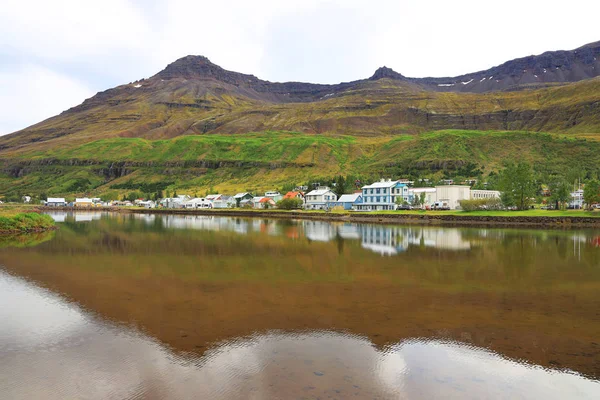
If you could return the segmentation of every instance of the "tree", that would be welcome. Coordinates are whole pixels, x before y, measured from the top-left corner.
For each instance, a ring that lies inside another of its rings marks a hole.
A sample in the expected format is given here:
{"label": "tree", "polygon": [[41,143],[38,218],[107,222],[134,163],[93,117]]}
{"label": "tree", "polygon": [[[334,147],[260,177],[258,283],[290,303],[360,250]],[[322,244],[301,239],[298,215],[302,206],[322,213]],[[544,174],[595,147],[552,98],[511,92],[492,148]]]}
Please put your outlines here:
{"label": "tree", "polygon": [[549,188],[551,192],[550,200],[556,205],[556,209],[562,208],[562,205],[570,200],[571,197],[568,183],[563,179],[557,179],[551,183]]}
{"label": "tree", "polygon": [[600,185],[597,180],[592,180],[585,185],[583,196],[584,200],[589,210],[593,204],[600,203]]}
{"label": "tree", "polygon": [[131,202],[133,202],[140,197],[140,194],[136,192],[130,192],[127,197],[127,201],[128,200]]}
{"label": "tree", "polygon": [[335,186],[334,191],[339,199],[345,192],[346,190],[346,181],[344,177],[340,175],[336,177],[335,182]]}
{"label": "tree", "polygon": [[419,196],[420,200],[420,205],[425,205],[426,199],[426,194],[425,192],[421,192]]}
{"label": "tree", "polygon": [[398,205],[409,205],[408,201],[407,201],[401,196],[397,196],[395,202]]}
{"label": "tree", "polygon": [[422,203],[421,204],[421,199],[419,195],[416,195],[413,197],[412,206],[417,207],[419,207]]}
{"label": "tree", "polygon": [[503,204],[507,207],[515,207],[519,210],[524,210],[528,208],[532,198],[534,198],[536,194],[537,185],[530,165],[523,162],[516,164],[508,164],[504,170],[500,173],[498,185],[502,193],[501,198]]}
{"label": "tree", "polygon": [[289,210],[302,208],[303,203],[301,199],[297,198],[287,198],[281,200],[277,203],[277,207],[280,209]]}

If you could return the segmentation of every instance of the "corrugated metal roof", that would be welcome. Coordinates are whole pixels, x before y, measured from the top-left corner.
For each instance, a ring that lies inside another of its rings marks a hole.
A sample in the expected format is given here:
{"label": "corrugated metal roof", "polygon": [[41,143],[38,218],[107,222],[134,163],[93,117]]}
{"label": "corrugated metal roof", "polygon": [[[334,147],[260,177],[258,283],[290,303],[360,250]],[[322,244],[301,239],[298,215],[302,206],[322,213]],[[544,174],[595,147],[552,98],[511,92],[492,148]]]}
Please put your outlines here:
{"label": "corrugated metal roof", "polygon": [[362,189],[388,188],[393,187],[399,184],[400,185],[406,186],[406,184],[405,183],[401,183],[398,181],[382,181],[384,182],[379,181],[369,185],[363,186]]}
{"label": "corrugated metal roof", "polygon": [[356,193],[352,194],[345,194],[340,197],[337,201],[340,202],[349,202],[353,203],[356,202],[361,195],[360,193]]}

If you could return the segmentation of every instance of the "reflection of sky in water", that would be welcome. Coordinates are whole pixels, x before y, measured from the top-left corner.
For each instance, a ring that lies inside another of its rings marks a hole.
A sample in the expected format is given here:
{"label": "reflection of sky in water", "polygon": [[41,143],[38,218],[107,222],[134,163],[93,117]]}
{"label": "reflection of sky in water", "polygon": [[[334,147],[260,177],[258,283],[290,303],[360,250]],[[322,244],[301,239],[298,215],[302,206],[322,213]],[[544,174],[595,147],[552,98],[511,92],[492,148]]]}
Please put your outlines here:
{"label": "reflection of sky in water", "polygon": [[[186,216],[172,215],[132,214],[133,218],[152,224],[158,219],[165,228],[176,229],[188,229],[222,231],[231,231],[241,234],[248,234],[254,232],[260,232],[275,236],[286,236],[297,240],[299,231],[307,239],[316,242],[328,242],[336,240],[360,240],[363,248],[384,255],[396,255],[405,251],[412,246],[434,248],[442,250],[463,251],[472,249],[476,244],[478,240],[491,239],[500,239],[505,235],[503,231],[497,229],[477,228],[470,228],[468,237],[464,237],[465,228],[439,227],[375,225],[371,224],[341,223],[310,220],[267,220],[259,218],[237,218],[201,215],[192,215]],[[573,232],[569,235],[573,242],[579,245],[588,241],[588,237],[581,232]],[[546,235],[552,234],[546,231],[539,237],[544,240]]]}
{"label": "reflection of sky in water", "polygon": [[296,334],[273,332],[235,340],[215,346],[201,357],[189,355],[178,356],[153,340],[131,329],[106,323],[51,293],[12,276],[0,272],[0,392],[3,398],[17,399],[42,398],[54,399],[73,398],[213,398],[224,399],[321,397],[382,398],[600,398],[600,383],[576,375],[518,363],[481,349],[456,343],[412,340],[378,350],[365,338],[331,332],[308,332]]}
{"label": "reflection of sky in water", "polygon": [[[327,242],[339,240],[359,240],[364,249],[386,256],[398,255],[406,251],[411,247],[431,248],[450,251],[467,251],[477,246],[478,241],[488,239],[502,239],[504,232],[498,229],[476,228],[469,228],[469,235],[465,236],[465,228],[413,226],[399,226],[330,222],[313,220],[270,220],[259,218],[242,218],[200,215],[168,215],[146,214],[128,214],[127,217],[152,225],[158,223],[166,229],[189,229],[211,231],[229,231],[244,235],[256,232],[273,236],[286,236],[292,239],[298,239],[302,237],[314,242]],[[86,222],[100,219],[109,213],[88,211],[66,212],[55,211],[47,213],[58,222],[72,221],[77,222]],[[581,232],[573,231],[569,236],[574,248],[574,256],[580,255],[582,245],[593,239]],[[546,239],[550,231],[544,231],[539,239]],[[596,239],[600,244],[600,239]]]}

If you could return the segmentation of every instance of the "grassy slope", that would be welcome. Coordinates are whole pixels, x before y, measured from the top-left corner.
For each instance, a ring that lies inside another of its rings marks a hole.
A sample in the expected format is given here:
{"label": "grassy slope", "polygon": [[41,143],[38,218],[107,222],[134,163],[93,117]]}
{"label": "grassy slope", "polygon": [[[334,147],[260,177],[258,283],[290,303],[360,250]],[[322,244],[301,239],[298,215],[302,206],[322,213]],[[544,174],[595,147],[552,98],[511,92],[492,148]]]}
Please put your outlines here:
{"label": "grassy slope", "polygon": [[[600,142],[592,138],[580,138],[574,135],[516,132],[447,130],[423,134],[369,137],[357,137],[338,135],[313,135],[284,132],[271,132],[240,135],[216,135],[186,136],[165,140],[152,140],[137,138],[113,138],[41,152],[24,152],[19,158],[28,162],[48,158],[62,160],[67,163],[75,159],[84,161],[95,160],[101,165],[71,167],[67,165],[47,167],[29,173],[18,179],[0,176],[0,193],[5,193],[15,187],[31,192],[42,191],[58,194],[70,194],[76,192],[73,188],[74,182],[87,179],[93,194],[112,193],[116,195],[129,191],[113,191],[109,186],[131,180],[135,182],[174,182],[181,192],[205,191],[211,186],[220,191],[231,192],[248,189],[264,190],[287,183],[300,183],[310,178],[329,177],[338,174],[383,174],[387,176],[398,176],[409,168],[419,167],[425,176],[433,170],[458,162],[475,162],[489,171],[501,167],[502,162],[509,159],[526,160],[551,172],[559,172],[569,166],[576,165],[593,169],[600,165]],[[145,166],[130,167],[131,174],[108,183],[98,173],[99,168],[108,167],[113,161],[136,162],[153,162]],[[198,160],[243,162],[248,164],[213,169],[190,166],[174,166],[173,162]]]}
{"label": "grassy slope", "polygon": [[[210,187],[227,192],[249,189],[262,190],[315,178],[344,174],[399,176],[413,168],[426,175],[467,162],[477,163],[488,171],[497,169],[505,160],[526,160],[553,173],[574,165],[594,171],[600,163],[600,112],[596,111],[600,96],[600,78],[568,85],[544,89],[481,94],[425,92],[406,83],[384,80],[366,83],[322,101],[307,103],[274,104],[227,94],[215,94],[198,83],[154,82],[145,91],[121,87],[109,99],[98,102],[94,107],[64,113],[27,129],[16,135],[0,138],[0,166],[4,166],[4,175],[0,170],[0,196],[11,193],[84,194],[121,194],[127,191],[113,191],[109,186],[131,180],[138,182],[174,182],[173,186],[190,193],[203,192]],[[114,162],[147,164],[126,167],[128,175],[107,184],[102,172]],[[218,169],[173,165],[178,162],[201,160],[216,162],[233,161],[242,163]],[[170,108],[160,103],[194,104],[198,101],[208,108],[180,107]],[[476,130],[442,129],[447,126],[480,127]],[[44,159],[58,159],[62,165],[45,165]],[[73,159],[83,165],[71,166]]]}

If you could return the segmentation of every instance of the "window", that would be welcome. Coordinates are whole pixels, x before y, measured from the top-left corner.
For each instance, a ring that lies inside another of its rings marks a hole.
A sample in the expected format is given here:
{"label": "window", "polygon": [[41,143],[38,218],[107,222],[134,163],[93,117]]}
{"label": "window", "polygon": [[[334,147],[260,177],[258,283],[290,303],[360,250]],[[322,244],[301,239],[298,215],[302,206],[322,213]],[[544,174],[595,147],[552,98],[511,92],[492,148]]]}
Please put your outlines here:
{"label": "window", "polygon": [[378,187],[376,190],[377,195],[378,194],[380,193],[380,189]]}
{"label": "window", "polygon": [[378,195],[376,198],[376,202],[380,202],[380,198]]}
{"label": "window", "polygon": [[374,194],[374,190],[372,188],[370,191],[370,194]]}
{"label": "window", "polygon": [[387,193],[387,189],[385,188],[383,189],[381,190],[383,190],[382,193],[385,194]]}

